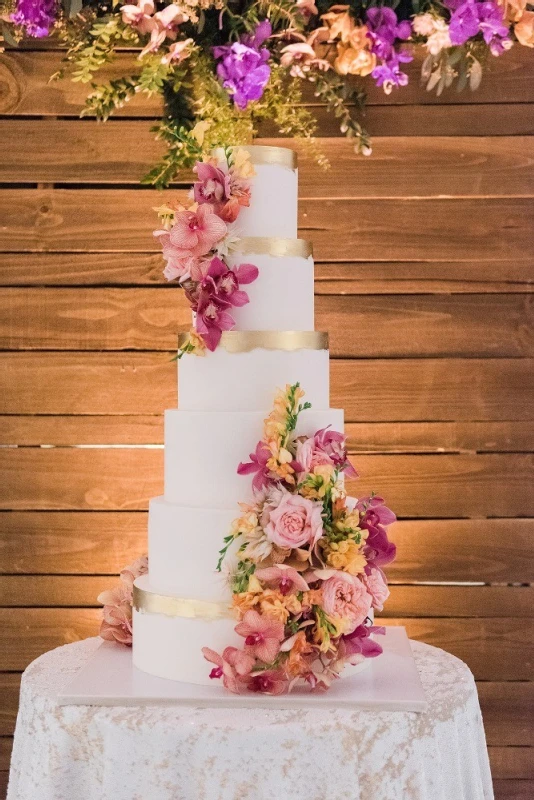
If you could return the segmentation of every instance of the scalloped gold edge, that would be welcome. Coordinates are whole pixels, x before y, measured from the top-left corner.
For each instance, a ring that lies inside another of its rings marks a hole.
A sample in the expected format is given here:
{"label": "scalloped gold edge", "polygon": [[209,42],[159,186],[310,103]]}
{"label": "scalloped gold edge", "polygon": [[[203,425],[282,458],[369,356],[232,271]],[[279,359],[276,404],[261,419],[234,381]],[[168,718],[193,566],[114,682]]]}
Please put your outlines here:
{"label": "scalloped gold edge", "polygon": [[313,246],[310,241],[302,239],[295,239],[276,237],[244,237],[238,241],[234,251],[244,255],[270,255],[274,257],[298,257],[307,258],[313,255]]}
{"label": "scalloped gold edge", "polygon": [[228,604],[203,601],[177,597],[173,595],[165,595],[143,589],[134,583],[133,590],[133,606],[135,610],[143,613],[158,614],[173,617],[195,618],[211,620],[222,618],[234,618]]}
{"label": "scalloped gold edge", "polygon": [[[236,145],[231,147],[236,149],[241,148],[245,150],[249,153],[251,163],[257,165],[277,165],[290,170],[296,170],[298,166],[298,157],[296,152],[291,149],[282,147],[263,145]],[[211,152],[218,159],[224,158],[224,148],[218,147]]]}
{"label": "scalloped gold edge", "polygon": [[[305,349],[310,350],[328,350],[329,342],[328,333],[315,331],[227,331],[222,333],[219,346],[231,353],[239,353],[248,352],[258,349],[295,351]],[[178,337],[178,347],[182,346],[187,339],[189,333],[180,333]]]}

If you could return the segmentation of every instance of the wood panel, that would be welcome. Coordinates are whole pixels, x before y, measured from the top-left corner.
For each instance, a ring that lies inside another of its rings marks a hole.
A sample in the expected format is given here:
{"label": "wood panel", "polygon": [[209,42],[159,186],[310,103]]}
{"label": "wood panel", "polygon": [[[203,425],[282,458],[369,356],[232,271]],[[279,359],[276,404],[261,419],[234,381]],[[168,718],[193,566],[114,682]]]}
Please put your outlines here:
{"label": "wood panel", "polygon": [[[366,455],[358,457],[357,466],[362,476],[358,483],[348,482],[348,491],[363,496],[379,489],[400,517],[510,517],[534,515],[534,496],[531,490],[534,470],[534,457],[530,454],[467,454],[463,455]],[[163,487],[163,453],[161,449],[55,448],[8,448],[0,451],[0,476],[4,489],[4,496],[0,501],[0,508],[26,510],[136,510],[146,508],[150,497],[161,494]]]}
{"label": "wood panel", "polygon": [[[523,583],[534,582],[534,519],[502,519],[452,520],[410,520],[397,522],[391,532],[398,549],[398,559],[387,568],[390,579],[397,582],[426,581]],[[3,555],[0,571],[21,574],[93,574],[116,575],[122,567],[146,552],[147,517],[145,512],[7,512],[0,512],[0,549]]]}
{"label": "wood panel", "polygon": [[[366,200],[348,198],[343,200],[327,199],[306,199],[300,202],[299,216],[301,237],[313,239],[317,260],[351,260],[356,252],[361,260],[421,260],[422,242],[428,260],[516,259],[529,261],[534,226],[530,198],[512,198],[408,200],[400,199]],[[153,209],[172,195],[149,189],[65,190],[26,189],[6,190],[0,194],[0,213],[5,221],[0,233],[0,250],[8,252],[31,251],[158,251],[158,245],[152,235],[156,222]],[[180,198],[180,192],[173,192],[172,197]]]}
{"label": "wood panel", "polygon": [[[478,586],[414,586],[392,585],[390,598],[380,617],[419,617],[423,608],[426,617],[481,617],[498,618],[521,617],[534,618],[534,587]],[[39,575],[0,575],[0,607],[94,607],[99,605],[96,598],[100,593],[118,582],[118,577],[106,575],[71,576]]]}
{"label": "wood panel", "polygon": [[[534,664],[534,645],[532,641],[534,622],[525,618],[513,619],[441,619],[383,618],[385,625],[405,625],[411,638],[420,639],[447,650],[465,661],[473,672],[477,680],[488,681],[529,681]],[[24,669],[26,665],[40,654],[54,647],[96,634],[99,625],[100,611],[96,608],[0,608],[0,629],[2,633],[2,646],[0,652],[0,670],[13,671]],[[507,660],[502,657],[503,647],[507,651]],[[21,629],[25,631],[24,637],[19,636]]]}
{"label": "wood panel", "polygon": [[[373,158],[355,158],[350,142],[337,139],[322,139],[321,148],[332,164],[328,171],[316,170],[305,149],[290,140],[287,144],[299,152],[299,197],[345,197],[349,186],[353,197],[518,196],[531,196],[534,192],[534,163],[529,156],[534,146],[534,138],[517,136],[491,139],[484,137],[417,137],[373,138]],[[164,151],[163,145],[155,139],[146,122],[130,120],[121,123],[119,137],[116,126],[99,124],[91,120],[15,119],[4,120],[5,137],[10,141],[10,158],[0,165],[0,180],[6,182],[38,182],[90,184],[137,183]],[[190,183],[194,177],[192,172],[182,172],[176,181]],[[279,139],[259,139],[258,144],[277,144]],[[54,146],[57,141],[63,142],[61,149]]]}
{"label": "wood panel", "polygon": [[[319,296],[316,303],[316,329],[330,331],[330,350],[333,357],[356,358],[423,357],[525,357],[534,355],[534,339],[532,323],[534,316],[534,299],[529,295],[516,294],[496,295],[480,295],[404,297],[400,296],[369,298],[362,304],[358,297]],[[150,288],[64,289],[12,288],[3,290],[0,320],[0,345],[1,349],[39,350],[43,349],[92,350],[170,350],[175,346],[177,326],[186,327],[190,324],[190,309],[184,294],[173,285],[165,291]]]}
{"label": "wood panel", "polygon": [[534,780],[494,780],[495,800],[532,800],[534,793]]}
{"label": "wood panel", "polygon": [[[365,453],[436,453],[487,452],[532,452],[534,448],[534,422],[461,422],[353,423],[348,422],[345,427],[350,452],[354,454]],[[38,446],[43,445],[67,446],[88,444],[111,445],[117,444],[144,445],[163,444],[163,419],[161,415],[86,416],[20,415],[0,416],[0,445]]]}
{"label": "wood panel", "polygon": [[[357,261],[358,251],[352,254],[353,262],[315,262],[315,294],[353,295],[432,294],[534,292],[534,277],[532,264],[527,261],[507,260],[467,261],[420,260],[414,261]],[[162,258],[159,253],[0,253],[0,285],[23,286],[156,285],[161,286]]]}
{"label": "wood panel", "polygon": [[[12,51],[3,55],[0,62],[0,83],[2,89],[0,113],[14,115],[78,115],[87,93],[87,86],[66,80],[49,83],[49,78],[60,68],[62,55],[59,51],[31,52]],[[413,63],[405,67],[411,79],[408,86],[401,91],[385,95],[382,90],[366,83],[370,105],[402,105],[417,104],[425,106],[432,105],[477,105],[497,102],[518,103],[533,102],[534,96],[529,71],[529,57],[524,48],[517,47],[504,58],[492,62],[491,78],[487,75],[477,92],[458,93],[455,89],[447,90],[439,97],[421,87],[418,79],[424,52],[419,51]],[[106,66],[97,76],[98,83],[121,76],[125,70],[139,71],[139,64],[134,54],[122,53],[117,56],[112,64]],[[158,116],[160,112],[159,98],[139,95],[118,113],[122,116]],[[308,102],[316,103],[311,86],[304,97]]]}
{"label": "wood panel", "polygon": [[519,779],[530,779],[534,781],[534,753],[531,748],[525,747],[493,746],[488,748],[490,757],[491,769],[494,779],[508,780]]}
{"label": "wood panel", "polygon": [[[533,419],[534,363],[532,359],[402,359],[392,360],[331,361],[331,405],[345,409],[345,419],[350,422],[466,421],[527,421]],[[3,369],[0,373],[0,413],[35,414],[161,414],[165,408],[176,407],[176,365],[171,360],[173,353],[83,353],[83,359],[75,353],[39,353],[21,352],[3,355]]]}

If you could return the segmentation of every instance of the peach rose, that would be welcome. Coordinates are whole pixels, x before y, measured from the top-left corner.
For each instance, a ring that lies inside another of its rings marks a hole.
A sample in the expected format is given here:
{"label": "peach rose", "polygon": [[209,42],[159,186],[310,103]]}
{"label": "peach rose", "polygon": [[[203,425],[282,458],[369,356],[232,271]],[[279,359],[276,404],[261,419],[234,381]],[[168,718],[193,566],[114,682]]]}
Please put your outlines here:
{"label": "peach rose", "polygon": [[534,47],[534,11],[524,11],[519,22],[518,21],[514,27],[514,32],[520,44],[529,47]]}
{"label": "peach rose", "polygon": [[390,594],[384,574],[380,568],[372,567],[369,575],[364,575],[363,578],[364,583],[368,591],[372,598],[372,607],[378,611],[382,611],[384,602],[386,601]]}
{"label": "peach rose", "polygon": [[268,520],[264,527],[268,539],[281,548],[298,548],[308,544],[315,544],[321,536],[323,531],[322,510],[322,504],[302,497],[284,492],[278,506],[268,510]]}
{"label": "peach rose", "polygon": [[345,632],[350,633],[359,625],[363,623],[368,614],[372,604],[372,598],[362,581],[355,577],[340,572],[329,578],[323,584],[323,592],[324,610],[329,616],[341,618],[350,621],[350,626]]}

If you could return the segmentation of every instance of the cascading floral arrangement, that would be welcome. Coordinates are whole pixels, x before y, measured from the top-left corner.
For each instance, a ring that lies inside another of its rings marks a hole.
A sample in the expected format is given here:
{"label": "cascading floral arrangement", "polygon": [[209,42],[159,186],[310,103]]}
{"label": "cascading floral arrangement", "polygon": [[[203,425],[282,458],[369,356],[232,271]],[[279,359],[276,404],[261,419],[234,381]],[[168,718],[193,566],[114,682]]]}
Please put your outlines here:
{"label": "cascading floral arrangement", "polygon": [[[355,0],[343,5],[323,0],[142,0],[132,3],[104,0],[0,0],[5,36],[11,44],[23,37],[42,37],[56,33],[68,47],[65,68],[74,80],[93,84],[84,112],[105,119],[137,94],[160,95],[164,105],[163,120],[154,128],[157,137],[165,141],[169,151],[144,180],[161,187],[170,183],[181,167],[191,167],[201,154],[225,143],[248,144],[266,119],[276,125],[281,134],[307,140],[320,164],[328,165],[313,139],[317,121],[302,101],[315,97],[337,117],[342,132],[354,141],[356,152],[371,154],[369,138],[356,117],[364,102],[366,81],[372,80],[387,93],[409,82],[403,65],[411,61],[414,44],[426,51],[421,78],[428,89],[439,93],[456,81],[458,88],[479,86],[484,63],[517,43],[534,48],[534,3],[529,0]],[[92,83],[97,72],[115,59],[118,48],[140,48],[139,67],[103,84]]]}
{"label": "cascading floral arrangement", "polygon": [[233,693],[248,691],[277,694],[289,691],[299,682],[307,682],[313,690],[325,690],[347,664],[355,665],[382,652],[381,646],[373,637],[384,632],[384,628],[372,625],[372,609],[380,611],[390,592],[382,568],[395,558],[396,546],[388,540],[386,529],[396,518],[378,495],[351,501],[346,495],[342,476],[358,477],[347,456],[346,438],[338,432],[323,428],[310,437],[295,435],[299,414],[311,406],[301,402],[304,393],[297,383],[277,393],[273,410],[265,421],[263,437],[247,463],[239,464],[238,474],[253,475],[254,502],[242,505],[242,514],[234,523],[221,551],[218,570],[231,550],[238,564],[230,571],[233,608],[239,620],[234,631],[243,638],[243,647],[228,646],[221,654],[204,647],[204,657],[213,664],[211,678],[222,678],[224,686]]}
{"label": "cascading floral arrangement", "polygon": [[194,325],[185,341],[179,346],[178,359],[185,353],[203,354],[207,347],[211,352],[217,348],[223,331],[232,329],[236,323],[230,312],[231,307],[241,307],[249,302],[249,296],[240,286],[252,283],[259,275],[258,267],[246,262],[231,268],[226,261],[228,255],[239,241],[238,230],[235,226],[240,210],[250,204],[250,179],[255,173],[246,149],[225,147],[223,163],[211,157],[196,164],[194,168],[198,179],[194,184],[187,205],[165,206],[158,209],[164,228],[153,233],[161,243],[166,264],[163,275],[170,281],[176,281],[184,290],[194,315]]}

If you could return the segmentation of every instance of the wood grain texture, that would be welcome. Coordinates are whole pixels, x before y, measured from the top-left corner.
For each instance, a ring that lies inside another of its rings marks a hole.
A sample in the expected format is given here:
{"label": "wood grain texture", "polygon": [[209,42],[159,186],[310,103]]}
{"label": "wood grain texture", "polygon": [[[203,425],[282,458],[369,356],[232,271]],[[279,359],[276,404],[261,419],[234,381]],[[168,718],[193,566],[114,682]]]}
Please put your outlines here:
{"label": "wood grain texture", "polygon": [[[534,448],[534,422],[461,422],[348,423],[344,426],[351,454],[368,453],[421,453],[532,452]],[[0,416],[0,445],[38,446],[43,445],[70,446],[87,444],[110,445],[143,445],[164,444],[163,419],[161,415],[86,416],[14,415]]]}
{"label": "wood grain texture", "polygon": [[[532,196],[534,192],[534,160],[530,157],[534,144],[533,137],[417,137],[373,138],[373,158],[355,158],[350,142],[337,139],[322,139],[317,144],[330,161],[330,170],[318,170],[304,149],[290,140],[287,144],[299,153],[299,197],[358,197],[519,196]],[[137,183],[164,151],[163,145],[155,139],[146,122],[130,120],[121,122],[119,137],[115,125],[102,125],[91,120],[19,119],[4,120],[5,137],[10,141],[10,158],[0,165],[0,180],[4,182],[39,182],[89,184]],[[184,172],[177,177],[176,182],[190,183],[194,177],[193,172]],[[277,144],[279,139],[259,139],[258,144]],[[58,140],[62,142],[61,149],[55,146]]]}
{"label": "wood grain texture", "polygon": [[[534,515],[534,496],[531,490],[534,470],[534,456],[529,454],[457,455],[363,455],[356,460],[361,477],[357,485],[352,481],[347,484],[347,491],[363,496],[379,489],[400,517],[513,517]],[[161,449],[80,448],[7,448],[0,451],[0,476],[4,489],[4,496],[0,501],[0,508],[21,510],[145,510],[150,499],[163,491],[163,453]]]}
{"label": "wood grain texture", "polygon": [[[398,558],[388,568],[389,579],[396,582],[435,581],[521,583],[534,582],[534,519],[500,519],[452,520],[409,520],[397,522],[390,532],[398,547]],[[1,572],[20,574],[84,575],[99,574],[116,576],[122,567],[147,551],[147,517],[145,512],[6,512],[0,512],[0,546],[3,556],[0,566]]]}
{"label": "wood grain texture", "polygon": [[494,784],[495,800],[532,800],[534,793],[534,780],[495,780]]}
{"label": "wood grain texture", "polygon": [[[465,199],[402,200],[398,199],[366,200],[305,199],[299,203],[299,236],[312,239],[317,260],[351,260],[356,252],[361,260],[473,260],[529,260],[534,227],[529,198],[488,198],[483,200]],[[28,189],[15,190],[5,189],[0,194],[0,213],[5,221],[0,234],[0,250],[7,252],[34,251],[158,251],[158,246],[151,234],[155,226],[154,209],[171,195],[153,190],[117,189],[98,190]],[[181,192],[174,192],[171,196],[179,198]]]}
{"label": "wood grain texture", "polygon": [[[3,54],[0,64],[0,85],[2,89],[0,113],[15,115],[78,115],[87,93],[87,86],[66,80],[49,82],[49,78],[60,68],[62,55],[59,51],[24,52],[13,51]],[[407,65],[406,69],[411,79],[408,86],[401,91],[386,95],[370,83],[367,87],[370,105],[418,104],[422,106],[435,105],[476,105],[499,102],[518,103],[533,102],[534,94],[528,69],[529,59],[523,48],[516,47],[502,59],[492,62],[491,79],[483,81],[478,91],[458,93],[454,88],[444,91],[440,98],[419,86],[419,77],[423,52],[419,50],[412,64]],[[125,70],[139,71],[139,65],[135,54],[121,53],[97,75],[98,83],[121,76]],[[140,116],[157,117],[161,109],[159,99],[137,95],[118,116]],[[304,97],[305,101],[316,103],[310,86]]]}
{"label": "wood grain texture", "polygon": [[[315,260],[315,295],[329,294],[338,295],[446,294],[517,293],[534,291],[534,272],[530,262],[513,260],[460,261],[426,260],[423,255],[418,261],[357,261],[358,253],[354,251],[351,262],[322,262]],[[162,286],[162,267],[163,263],[161,255],[156,253],[26,253],[0,253],[0,286],[122,286]]]}
{"label": "wood grain texture", "polygon": [[[491,619],[383,618],[385,625],[405,625],[410,638],[419,639],[447,650],[465,661],[473,672],[477,680],[488,681],[529,681],[534,663],[534,645],[532,641],[534,621],[525,619]],[[0,627],[2,639],[0,654],[0,670],[15,671],[24,669],[28,663],[42,653],[54,647],[96,634],[99,624],[100,610],[96,608],[0,608]],[[502,647],[506,647],[508,659],[502,659]],[[24,637],[19,636],[21,629],[25,631]]]}
{"label": "wood grain texture", "polygon": [[[368,298],[363,304],[357,296],[319,296],[316,301],[315,316],[316,329],[329,331],[331,356],[335,358],[446,357],[534,357],[534,298],[523,294],[479,295],[403,297],[399,296]],[[153,288],[62,289],[16,288],[2,290],[2,310],[0,314],[0,345],[1,349],[40,350],[171,350],[176,344],[176,328],[190,325],[190,308],[184,294],[176,287],[169,287],[164,291]]]}
{"label": "wood grain texture", "polygon": [[[478,421],[533,421],[534,361],[530,359],[401,359],[391,360],[331,361],[331,406],[345,409],[345,419],[349,422]],[[45,357],[37,352],[4,353],[0,381],[0,413],[35,414],[163,414],[163,409],[177,406],[176,365],[171,360],[173,353],[50,353]]]}
{"label": "wood grain texture", "polygon": [[[415,586],[391,585],[391,594],[383,611],[376,617],[419,617],[423,608],[427,617],[460,618],[482,617],[497,618],[521,617],[534,618],[534,587],[478,586]],[[102,576],[0,575],[0,607],[98,607],[97,595],[119,582],[117,576]]]}

